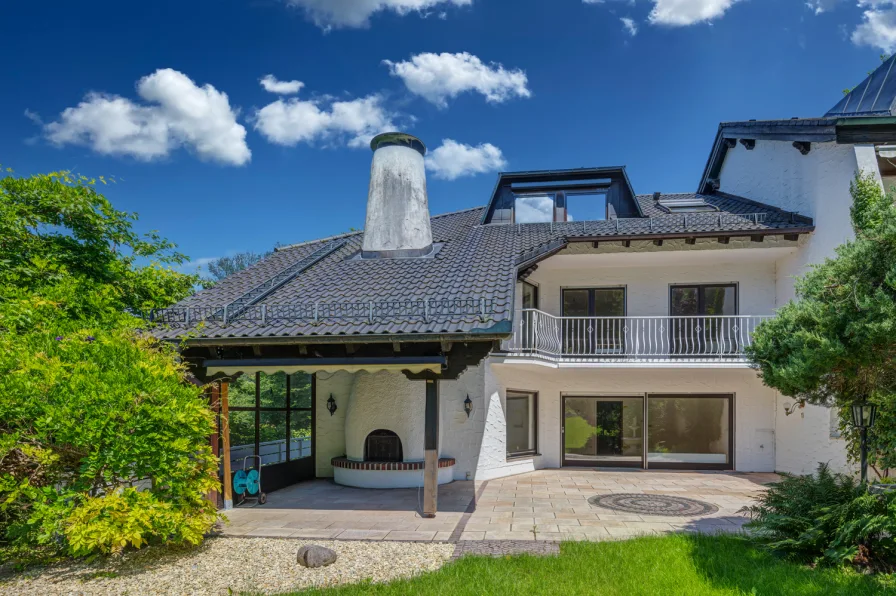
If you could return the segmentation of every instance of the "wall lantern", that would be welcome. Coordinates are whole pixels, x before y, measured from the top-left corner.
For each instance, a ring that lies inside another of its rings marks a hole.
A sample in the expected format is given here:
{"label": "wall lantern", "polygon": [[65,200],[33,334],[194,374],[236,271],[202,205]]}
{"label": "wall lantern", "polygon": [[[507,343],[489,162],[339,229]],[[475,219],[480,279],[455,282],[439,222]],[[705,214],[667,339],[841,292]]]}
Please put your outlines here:
{"label": "wall lantern", "polygon": [[472,402],[469,396],[467,394],[466,398],[463,403],[464,410],[467,415],[468,419],[470,417],[472,410],[473,403]]}
{"label": "wall lantern", "polygon": [[861,442],[861,458],[860,462],[861,470],[861,481],[864,485],[867,481],[867,432],[869,428],[873,427],[876,417],[877,411],[877,406],[866,402],[862,402],[851,405],[852,422],[852,426],[859,429]]}
{"label": "wall lantern", "polygon": [[327,409],[332,417],[337,409],[337,405],[332,393],[327,401]]}

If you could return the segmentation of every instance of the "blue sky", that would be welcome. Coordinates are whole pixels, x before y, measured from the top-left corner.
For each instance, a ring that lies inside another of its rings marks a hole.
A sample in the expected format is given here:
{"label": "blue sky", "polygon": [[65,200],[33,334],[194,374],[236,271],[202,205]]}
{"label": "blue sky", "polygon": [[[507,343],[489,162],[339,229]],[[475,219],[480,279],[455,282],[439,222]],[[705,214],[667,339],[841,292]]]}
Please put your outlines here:
{"label": "blue sky", "polygon": [[3,91],[0,95],[0,162],[21,174],[63,169],[120,179],[106,194],[118,208],[140,213],[140,229],[158,229],[197,262],[243,250],[266,251],[277,241],[291,243],[362,227],[371,154],[366,144],[372,134],[396,127],[421,137],[430,149],[428,178],[431,212],[442,213],[486,203],[497,171],[626,165],[637,193],[694,191],[719,121],[820,116],[879,63],[878,54],[896,49],[896,2],[885,0],[361,0],[160,0],[148,3],[96,0],[73,7],[70,2],[16,2],[3,7]]}

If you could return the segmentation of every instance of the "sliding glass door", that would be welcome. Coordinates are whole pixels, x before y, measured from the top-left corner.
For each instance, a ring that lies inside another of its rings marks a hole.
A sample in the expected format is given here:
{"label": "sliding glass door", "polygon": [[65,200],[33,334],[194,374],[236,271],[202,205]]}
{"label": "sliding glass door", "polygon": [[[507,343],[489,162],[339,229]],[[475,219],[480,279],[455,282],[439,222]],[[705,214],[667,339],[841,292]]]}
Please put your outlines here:
{"label": "sliding glass door", "polygon": [[690,395],[649,395],[647,412],[648,424],[647,458],[649,468],[694,469],[731,469],[733,452],[733,418],[732,397],[728,395]]}
{"label": "sliding glass door", "polygon": [[646,396],[564,396],[562,400],[563,414],[563,466],[611,467],[616,466],[657,469],[702,469],[733,470],[734,437],[733,396],[724,394],[651,394]]}
{"label": "sliding glass door", "polygon": [[642,397],[564,397],[563,440],[564,446],[563,465],[578,466],[610,466],[643,467],[643,420],[644,410]]}

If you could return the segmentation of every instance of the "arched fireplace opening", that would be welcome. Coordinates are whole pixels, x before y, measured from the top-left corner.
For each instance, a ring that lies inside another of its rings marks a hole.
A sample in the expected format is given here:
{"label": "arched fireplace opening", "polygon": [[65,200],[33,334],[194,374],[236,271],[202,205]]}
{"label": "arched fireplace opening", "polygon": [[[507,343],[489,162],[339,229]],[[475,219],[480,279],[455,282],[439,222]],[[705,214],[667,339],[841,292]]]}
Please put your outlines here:
{"label": "arched fireplace opening", "polygon": [[382,429],[378,429],[370,433],[365,440],[364,456],[364,460],[370,462],[403,462],[403,457],[401,441],[397,434],[391,431]]}

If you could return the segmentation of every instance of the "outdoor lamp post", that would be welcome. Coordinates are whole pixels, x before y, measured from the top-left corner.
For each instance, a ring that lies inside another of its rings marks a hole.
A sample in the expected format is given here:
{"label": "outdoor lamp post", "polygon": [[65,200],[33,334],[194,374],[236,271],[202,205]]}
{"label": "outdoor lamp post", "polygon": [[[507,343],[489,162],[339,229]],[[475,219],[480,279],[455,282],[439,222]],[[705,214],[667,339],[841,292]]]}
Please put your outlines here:
{"label": "outdoor lamp post", "polygon": [[463,407],[466,414],[468,418],[470,417],[472,410],[473,403],[472,402],[469,396],[467,394],[466,398],[463,403]]}
{"label": "outdoor lamp post", "polygon": [[332,393],[327,401],[327,409],[331,415],[334,415],[337,409],[337,405],[334,398]]}
{"label": "outdoor lamp post", "polygon": [[877,406],[866,402],[862,402],[851,405],[852,425],[860,430],[861,457],[860,461],[861,471],[861,481],[864,485],[867,481],[867,432],[874,424],[877,412]]}

